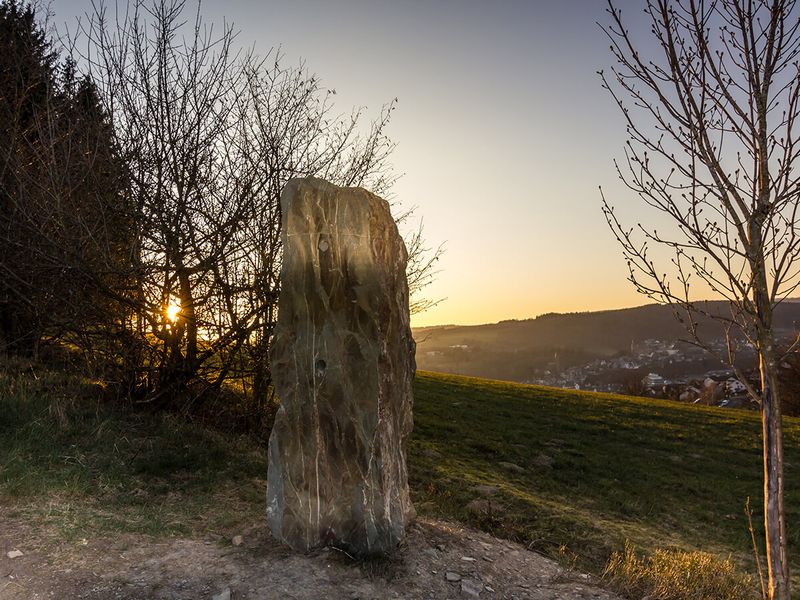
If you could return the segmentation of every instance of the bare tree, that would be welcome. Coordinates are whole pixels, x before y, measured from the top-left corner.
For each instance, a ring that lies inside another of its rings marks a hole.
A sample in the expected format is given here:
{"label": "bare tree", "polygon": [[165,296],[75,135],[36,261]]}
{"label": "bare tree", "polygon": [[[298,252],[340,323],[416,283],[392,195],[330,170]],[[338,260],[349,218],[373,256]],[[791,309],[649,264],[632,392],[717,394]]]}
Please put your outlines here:
{"label": "bare tree", "polygon": [[116,159],[107,115],[102,111],[92,81],[77,76],[74,63],[61,60],[36,12],[39,7],[9,0],[0,4],[0,90],[0,138],[0,272],[3,276],[0,286],[0,333],[7,351],[37,354],[40,341],[68,340],[94,364],[116,361],[117,352],[93,352],[96,340],[110,330],[118,331],[125,319],[125,307],[114,299],[130,273],[128,257],[130,226],[119,194],[120,164]]}
{"label": "bare tree", "polygon": [[253,206],[246,191],[248,173],[240,170],[241,153],[235,143],[238,132],[238,103],[247,83],[241,65],[246,58],[232,48],[234,34],[228,27],[218,34],[203,25],[198,12],[189,27],[189,35],[184,37],[184,2],[155,2],[151,5],[132,3],[109,24],[104,7],[98,6],[86,31],[87,61],[113,123],[116,140],[127,167],[127,196],[135,208],[137,285],[132,299],[137,308],[135,325],[145,353],[135,361],[141,364],[140,383],[150,392],[149,399],[164,398],[183,387],[208,365],[209,359],[238,340],[230,327],[221,335],[211,335],[218,318],[217,309],[225,292],[216,276],[220,265],[237,249],[236,241],[243,224],[253,216]]}
{"label": "bare tree", "polygon": [[[610,23],[606,29],[617,64],[609,75],[599,74],[625,118],[628,136],[624,161],[616,165],[620,178],[654,214],[655,226],[626,227],[604,195],[603,204],[606,220],[622,246],[634,286],[644,295],[677,308],[696,344],[716,352],[698,326],[698,315],[714,318],[728,331],[726,350],[717,353],[735,369],[734,357],[743,342],[753,345],[760,359],[761,387],[748,386],[750,395],[760,404],[763,424],[764,495],[769,598],[788,600],[790,596],[785,521],[781,407],[778,384],[778,365],[794,343],[780,347],[773,326],[774,309],[797,289],[800,279],[800,237],[797,229],[800,204],[797,125],[800,114],[800,81],[797,58],[800,51],[799,21],[794,0],[647,0],[644,10],[655,42],[652,53],[636,45],[619,9],[609,0]],[[696,301],[703,293],[727,299],[730,313],[710,311],[707,304]]]}
{"label": "bare tree", "polygon": [[261,58],[235,49],[235,31],[229,26],[218,32],[204,24],[198,6],[193,19],[186,19],[188,5],[185,0],[132,1],[123,13],[111,15],[99,3],[82,30],[83,63],[89,66],[113,121],[118,147],[128,166],[128,196],[136,207],[138,286],[133,301],[137,307],[136,323],[144,352],[139,358],[141,383],[149,399],[168,398],[194,381],[201,395],[234,378],[260,402],[268,400],[271,380],[266,353],[276,316],[280,264],[280,193],[289,178],[316,175],[342,185],[360,185],[383,194],[395,180],[388,160],[394,147],[385,132],[396,103],[388,104],[377,119],[365,128],[362,110],[343,116],[334,113],[333,94],[302,66],[285,67],[279,50]]}
{"label": "bare tree", "polygon": [[[424,295],[426,289],[435,279],[438,273],[437,264],[444,253],[444,243],[434,248],[427,246],[422,220],[417,227],[405,238],[408,251],[407,276],[410,298],[410,311],[412,315],[424,312],[441,302],[442,298],[431,298]],[[412,213],[407,213],[409,217]]]}

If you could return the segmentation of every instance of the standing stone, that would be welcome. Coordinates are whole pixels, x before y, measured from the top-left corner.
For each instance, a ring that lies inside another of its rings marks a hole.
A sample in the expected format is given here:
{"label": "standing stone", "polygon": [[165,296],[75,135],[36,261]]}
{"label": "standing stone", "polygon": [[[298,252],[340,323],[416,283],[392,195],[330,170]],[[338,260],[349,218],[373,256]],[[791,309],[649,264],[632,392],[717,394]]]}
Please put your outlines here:
{"label": "standing stone", "polygon": [[267,517],[274,536],[301,552],[329,544],[358,555],[386,554],[398,544],[415,513],[409,497],[406,462],[406,442],[412,428],[412,380],[415,372],[414,343],[410,328],[406,273],[407,253],[386,201],[360,188],[341,188],[315,178],[290,180],[281,196],[283,258],[278,318],[270,354],[273,381],[281,403],[269,441]]}

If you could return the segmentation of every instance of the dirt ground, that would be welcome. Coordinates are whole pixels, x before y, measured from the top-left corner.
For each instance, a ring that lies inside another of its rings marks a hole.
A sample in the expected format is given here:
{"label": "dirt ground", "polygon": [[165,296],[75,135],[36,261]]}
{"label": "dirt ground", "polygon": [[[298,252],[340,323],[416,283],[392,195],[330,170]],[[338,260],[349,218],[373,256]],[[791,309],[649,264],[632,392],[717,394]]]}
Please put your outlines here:
{"label": "dirt ground", "polygon": [[[0,600],[64,599],[121,600],[145,599],[206,600],[272,599],[310,600],[401,599],[425,600],[463,598],[554,600],[600,599],[619,600],[616,596],[600,588],[589,576],[566,570],[552,561],[515,544],[479,532],[437,521],[417,520],[393,558],[380,562],[356,562],[337,550],[324,550],[308,556],[296,555],[273,540],[264,524],[241,532],[241,539],[197,539],[177,538],[158,540],[145,536],[130,535],[65,542],[54,532],[46,532],[6,515],[0,507]],[[16,551],[23,555],[9,558]]]}

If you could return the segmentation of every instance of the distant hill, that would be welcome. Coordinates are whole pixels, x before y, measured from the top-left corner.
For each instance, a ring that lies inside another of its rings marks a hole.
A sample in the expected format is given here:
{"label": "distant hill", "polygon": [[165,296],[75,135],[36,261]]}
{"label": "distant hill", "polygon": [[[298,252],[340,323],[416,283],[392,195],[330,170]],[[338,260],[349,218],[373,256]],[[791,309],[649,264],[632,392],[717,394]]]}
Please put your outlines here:
{"label": "distant hill", "polygon": [[[684,328],[670,306],[652,304],[634,308],[593,312],[561,314],[552,313],[526,320],[513,320],[477,326],[437,326],[414,329],[417,342],[417,362],[420,369],[457,373],[517,381],[524,381],[529,378],[532,367],[540,367],[549,361],[558,360],[560,369],[597,357],[611,356],[629,351],[632,344],[648,339],[677,340],[688,337]],[[794,300],[782,303],[776,314],[776,328],[785,333],[797,330],[800,323],[800,302]],[[721,337],[722,329],[718,323],[712,321],[701,323],[700,331],[709,339]],[[704,304],[711,313],[724,314],[729,309],[726,302],[708,302]]]}

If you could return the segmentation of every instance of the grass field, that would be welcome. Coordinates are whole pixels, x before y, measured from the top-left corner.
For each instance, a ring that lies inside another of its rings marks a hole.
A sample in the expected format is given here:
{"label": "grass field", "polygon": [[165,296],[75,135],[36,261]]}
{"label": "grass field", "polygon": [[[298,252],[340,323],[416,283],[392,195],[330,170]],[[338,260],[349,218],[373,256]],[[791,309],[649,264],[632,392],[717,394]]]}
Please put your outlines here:
{"label": "grass field", "polygon": [[[409,457],[412,492],[419,514],[457,519],[525,543],[529,548],[600,571],[612,550],[620,549],[627,539],[644,551],[673,547],[704,550],[733,558],[747,569],[752,559],[743,508],[746,497],[751,496],[757,535],[761,529],[760,428],[757,414],[610,395],[567,391],[420,372],[415,384],[415,426]],[[53,526],[69,538],[125,531],[162,535],[226,535],[263,518],[266,465],[264,448],[248,437],[227,435],[170,417],[114,410],[99,401],[98,384],[64,373],[0,370],[0,502],[18,516]],[[800,549],[800,485],[800,421],[786,419],[786,439],[788,531],[791,557]],[[488,512],[471,512],[465,507],[480,496],[477,485],[496,486]],[[800,562],[794,560],[793,573],[800,573]]]}
{"label": "grass field", "polygon": [[56,527],[66,538],[84,538],[102,533],[131,532],[158,535],[226,534],[263,517],[267,467],[266,452],[248,437],[222,434],[167,415],[115,410],[101,402],[99,385],[77,376],[46,371],[17,373],[0,371],[0,503],[11,507],[14,514]]}
{"label": "grass field", "polygon": [[[421,372],[416,381],[415,431],[411,452],[411,475],[417,508],[484,526],[503,536],[514,538],[546,554],[574,557],[580,564],[597,569],[627,539],[646,552],[669,547],[703,550],[732,557],[745,566],[753,561],[744,509],[745,499],[751,496],[757,537],[761,535],[761,461],[759,416],[755,413],[696,406],[672,402],[529,386]],[[785,419],[786,499],[790,556],[794,556],[793,573],[799,572],[800,528],[800,420]],[[482,484],[498,487],[497,502],[506,508],[497,515],[472,515],[464,507],[477,496],[474,486]],[[502,461],[526,469],[520,473],[499,466]]]}

